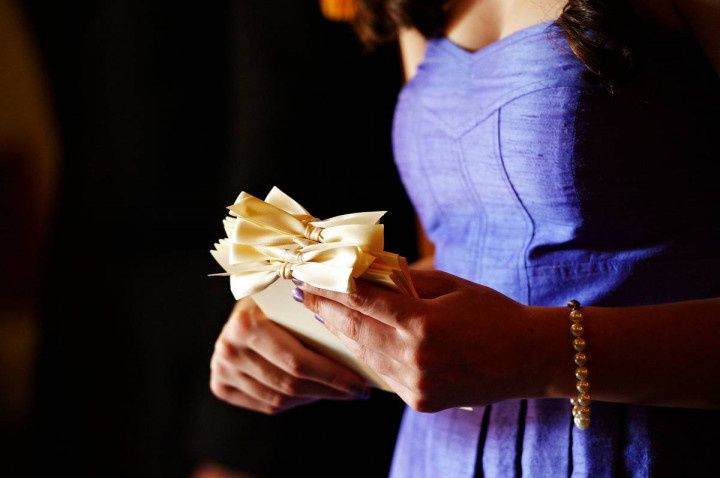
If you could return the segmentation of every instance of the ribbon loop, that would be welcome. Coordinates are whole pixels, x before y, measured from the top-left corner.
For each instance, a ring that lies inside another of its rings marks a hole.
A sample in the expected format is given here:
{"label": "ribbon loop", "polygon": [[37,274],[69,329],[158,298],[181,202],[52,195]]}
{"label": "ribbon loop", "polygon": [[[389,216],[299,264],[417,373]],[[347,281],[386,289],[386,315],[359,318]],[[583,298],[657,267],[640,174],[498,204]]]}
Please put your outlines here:
{"label": "ribbon loop", "polygon": [[310,241],[315,243],[340,242],[352,243],[367,251],[383,251],[383,227],[379,222],[385,211],[352,213],[321,220],[313,216],[295,201],[277,188],[273,188],[264,201],[244,192],[239,195],[235,203],[228,208],[231,216],[226,219],[225,226],[228,236],[233,242],[252,245],[264,245],[279,246],[296,244],[300,241]]}
{"label": "ribbon loop", "polygon": [[259,292],[279,278],[288,279],[297,278],[311,285],[340,292],[353,292],[355,287],[354,279],[365,273],[376,258],[372,255],[364,252],[358,247],[352,244],[330,244],[316,243],[306,246],[295,245],[291,247],[261,246],[233,243],[225,238],[215,245],[215,250],[210,252],[231,277],[231,288],[236,299]]}

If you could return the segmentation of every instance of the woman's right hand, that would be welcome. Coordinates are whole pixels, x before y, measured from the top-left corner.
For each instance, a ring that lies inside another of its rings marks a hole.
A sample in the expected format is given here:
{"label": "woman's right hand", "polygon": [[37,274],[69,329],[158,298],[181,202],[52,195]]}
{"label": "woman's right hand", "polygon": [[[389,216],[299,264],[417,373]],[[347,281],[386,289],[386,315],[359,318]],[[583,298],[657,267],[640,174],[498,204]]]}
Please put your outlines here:
{"label": "woman's right hand", "polygon": [[211,373],[210,388],[216,397],[231,404],[269,414],[275,414],[290,408],[322,399],[334,399],[338,400],[367,398],[369,391],[363,378],[348,368],[309,349],[287,331],[267,318],[250,297],[237,302],[229,318],[217,340],[211,362]]}

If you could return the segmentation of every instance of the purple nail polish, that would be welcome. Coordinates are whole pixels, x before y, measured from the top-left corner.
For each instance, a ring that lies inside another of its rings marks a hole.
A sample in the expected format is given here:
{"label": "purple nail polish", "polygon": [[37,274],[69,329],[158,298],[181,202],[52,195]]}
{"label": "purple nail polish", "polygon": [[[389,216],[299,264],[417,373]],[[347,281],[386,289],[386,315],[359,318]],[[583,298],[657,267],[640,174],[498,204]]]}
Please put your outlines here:
{"label": "purple nail polish", "polygon": [[293,284],[295,284],[297,286],[301,286],[305,283],[304,282],[299,280],[300,279],[292,278],[291,280]]}
{"label": "purple nail polish", "polygon": [[326,322],[323,319],[316,314],[314,315],[315,319],[319,321],[319,322],[324,324]]}
{"label": "purple nail polish", "polygon": [[294,288],[292,292],[292,296],[294,300],[301,303],[304,302],[304,293],[301,289],[295,288]]}

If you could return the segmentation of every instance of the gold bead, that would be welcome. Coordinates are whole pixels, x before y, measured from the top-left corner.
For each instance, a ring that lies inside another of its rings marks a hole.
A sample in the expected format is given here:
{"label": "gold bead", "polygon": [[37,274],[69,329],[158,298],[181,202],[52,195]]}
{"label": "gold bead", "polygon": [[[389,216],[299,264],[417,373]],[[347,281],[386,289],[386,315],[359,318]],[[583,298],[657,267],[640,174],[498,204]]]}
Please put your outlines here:
{"label": "gold bead", "polygon": [[576,322],[571,325],[571,331],[572,335],[576,337],[580,337],[583,333],[584,329],[583,325],[577,322]]}
{"label": "gold bead", "polygon": [[577,428],[581,430],[586,430],[590,425],[591,419],[587,416],[579,415],[574,417],[574,423]]}
{"label": "gold bead", "polygon": [[589,374],[589,370],[585,367],[581,366],[577,367],[575,371],[575,375],[578,380],[582,381],[586,380]]}
{"label": "gold bead", "polygon": [[577,398],[577,403],[582,406],[590,406],[592,399],[591,395],[588,393],[580,393]]}
{"label": "gold bead", "polygon": [[583,319],[583,316],[581,311],[577,309],[575,309],[570,311],[569,316],[572,321],[579,321]]}
{"label": "gold bead", "polygon": [[576,385],[576,389],[581,393],[586,393],[589,391],[590,387],[590,382],[586,380],[579,380]]}
{"label": "gold bead", "polygon": [[575,308],[580,307],[580,305],[578,301],[574,299],[571,300],[567,302],[567,306],[570,307]]}
{"label": "gold bead", "polygon": [[573,340],[573,348],[578,352],[583,352],[586,346],[586,342],[583,338],[579,337],[578,337]]}
{"label": "gold bead", "polygon": [[579,352],[575,354],[574,358],[575,364],[579,366],[583,366],[586,364],[587,358],[586,354],[583,352]]}
{"label": "gold bead", "polygon": [[577,401],[575,397],[574,397],[570,399],[570,403],[573,407],[577,405],[578,405]]}

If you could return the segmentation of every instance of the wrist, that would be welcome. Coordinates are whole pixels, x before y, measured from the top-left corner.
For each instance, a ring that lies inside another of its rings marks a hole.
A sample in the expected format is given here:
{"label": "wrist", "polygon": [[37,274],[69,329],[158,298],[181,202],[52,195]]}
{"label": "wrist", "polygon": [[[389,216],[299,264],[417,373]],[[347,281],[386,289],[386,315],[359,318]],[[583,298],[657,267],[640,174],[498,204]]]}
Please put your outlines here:
{"label": "wrist", "polygon": [[568,332],[569,324],[567,307],[532,306],[525,306],[525,320],[529,333],[529,366],[526,373],[530,382],[528,388],[529,394],[527,398],[563,398],[568,399],[576,394],[574,373],[575,367],[573,360],[574,352],[571,347],[572,337]]}

